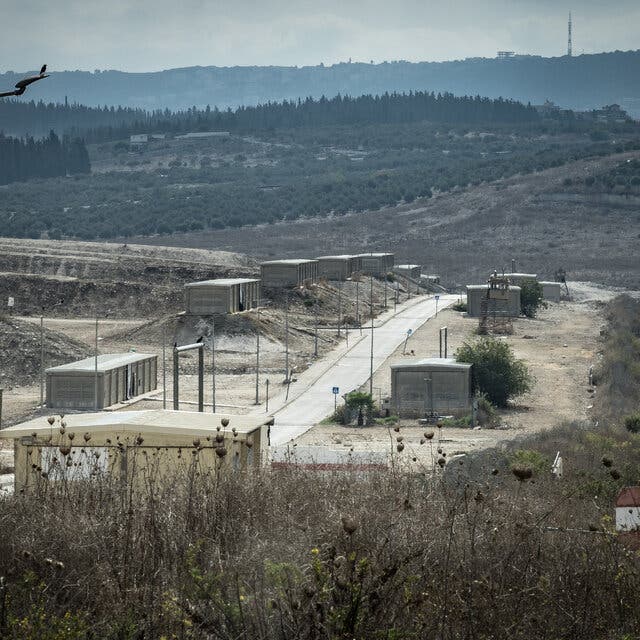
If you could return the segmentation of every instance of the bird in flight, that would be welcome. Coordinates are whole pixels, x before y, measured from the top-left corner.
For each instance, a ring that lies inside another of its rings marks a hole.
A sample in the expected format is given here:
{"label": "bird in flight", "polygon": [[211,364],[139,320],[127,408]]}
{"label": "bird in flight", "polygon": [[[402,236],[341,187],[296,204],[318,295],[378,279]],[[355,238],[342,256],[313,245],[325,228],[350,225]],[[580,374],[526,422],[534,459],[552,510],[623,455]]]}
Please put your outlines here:
{"label": "bird in flight", "polygon": [[47,65],[45,63],[41,68],[39,75],[28,77],[21,80],[15,85],[15,90],[8,92],[0,93],[0,98],[5,97],[14,96],[18,96],[23,94],[28,86],[33,83],[42,79],[49,77],[46,73],[46,69]]}

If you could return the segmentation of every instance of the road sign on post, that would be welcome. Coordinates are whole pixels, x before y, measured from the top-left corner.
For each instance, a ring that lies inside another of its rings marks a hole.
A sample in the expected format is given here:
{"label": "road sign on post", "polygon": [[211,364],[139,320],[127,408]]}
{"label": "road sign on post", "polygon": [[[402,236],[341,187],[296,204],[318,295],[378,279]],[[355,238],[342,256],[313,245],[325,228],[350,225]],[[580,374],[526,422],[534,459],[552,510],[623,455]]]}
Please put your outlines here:
{"label": "road sign on post", "polygon": [[441,297],[437,294],[434,296],[435,300],[435,316],[437,316],[438,310],[438,302],[440,298]]}
{"label": "road sign on post", "polygon": [[334,415],[337,410],[337,399],[339,392],[339,387],[335,386],[332,388],[332,392],[334,396]]}

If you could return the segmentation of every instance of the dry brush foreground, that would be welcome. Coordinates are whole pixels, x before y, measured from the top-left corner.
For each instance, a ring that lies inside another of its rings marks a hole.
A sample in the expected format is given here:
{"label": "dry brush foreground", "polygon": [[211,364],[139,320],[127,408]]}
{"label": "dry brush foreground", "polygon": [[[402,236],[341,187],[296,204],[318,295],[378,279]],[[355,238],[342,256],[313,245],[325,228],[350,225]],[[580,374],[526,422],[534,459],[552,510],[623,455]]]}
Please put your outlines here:
{"label": "dry brush foreground", "polygon": [[[153,472],[164,465],[145,464],[144,480],[124,486],[105,476],[81,483],[45,478],[34,463],[35,491],[8,497],[0,503],[0,637],[46,640],[103,638],[266,639],[510,639],[540,638],[630,640],[640,635],[637,595],[640,585],[640,555],[613,531],[613,504],[619,488],[640,480],[640,436],[621,428],[622,415],[609,415],[597,428],[572,423],[534,435],[528,440],[463,458],[454,457],[437,428],[424,434],[424,444],[439,458],[435,470],[417,465],[412,474],[398,472],[404,465],[393,465],[389,472],[363,475],[319,474],[295,469],[237,474],[210,473],[200,465],[201,442],[182,453],[181,464],[168,479]],[[640,382],[631,358],[627,376],[608,376],[618,352],[611,348],[603,354],[601,399],[616,397],[622,381],[626,392],[640,398]],[[638,302],[616,299],[603,345],[628,332],[637,340]],[[548,470],[558,448],[564,453],[565,475],[554,480]],[[161,457],[163,453],[140,445],[135,456]]]}

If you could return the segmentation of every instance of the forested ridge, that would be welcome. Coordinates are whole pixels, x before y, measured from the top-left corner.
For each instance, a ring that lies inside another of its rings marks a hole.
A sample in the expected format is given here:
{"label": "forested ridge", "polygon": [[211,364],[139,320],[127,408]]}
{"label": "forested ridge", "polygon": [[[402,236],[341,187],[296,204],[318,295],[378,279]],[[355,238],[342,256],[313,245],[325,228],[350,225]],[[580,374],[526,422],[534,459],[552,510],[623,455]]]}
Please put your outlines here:
{"label": "forested ridge", "polygon": [[318,127],[330,125],[409,123],[423,121],[457,124],[510,124],[538,122],[540,117],[534,108],[511,100],[465,96],[459,97],[449,93],[410,92],[352,97],[339,95],[330,99],[326,98],[276,102],[224,110],[208,107],[201,109],[194,107],[182,111],[172,112],[168,110],[150,112],[120,107],[91,108],[82,105],[31,103],[23,104],[17,101],[0,102],[0,121],[6,132],[31,132],[46,129],[83,137],[89,142],[102,142],[128,138],[131,134],[146,133],[177,134],[198,131],[221,130],[233,132],[259,132],[291,127]]}
{"label": "forested ridge", "polygon": [[38,140],[30,137],[25,140],[7,137],[0,133],[0,184],[6,184],[18,181],[24,181],[36,178],[50,178],[72,174],[83,174],[90,173],[90,164],[88,152],[82,139],[65,136],[61,140],[52,130],[48,137]]}

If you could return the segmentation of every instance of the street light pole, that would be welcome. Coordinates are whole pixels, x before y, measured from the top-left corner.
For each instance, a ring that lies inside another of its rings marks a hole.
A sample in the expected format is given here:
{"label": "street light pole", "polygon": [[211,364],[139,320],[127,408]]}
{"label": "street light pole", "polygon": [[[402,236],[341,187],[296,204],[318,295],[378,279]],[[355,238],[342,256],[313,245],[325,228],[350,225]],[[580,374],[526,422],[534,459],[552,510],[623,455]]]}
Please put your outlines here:
{"label": "street light pole", "polygon": [[341,333],[341,318],[342,310],[341,303],[342,305],[341,296],[342,286],[340,280],[338,283],[338,337],[340,337]]}
{"label": "street light pole", "polygon": [[95,342],[94,365],[94,410],[97,411],[98,409],[98,318],[96,314],[95,325]]}
{"label": "street light pole", "polygon": [[314,322],[315,326],[314,343],[314,356],[317,357],[318,355],[318,301],[316,297],[314,308],[314,317],[315,315]]}
{"label": "street light pole", "polygon": [[44,316],[41,314],[40,323],[41,351],[40,376],[40,407],[42,408],[44,405],[44,369],[45,365],[44,363],[45,359],[44,338]]}
{"label": "street light pole", "polygon": [[255,405],[259,405],[259,377],[260,355],[260,325],[259,321],[260,317],[260,311],[258,307],[258,325],[256,335],[256,368],[255,391]]}
{"label": "street light pole", "polygon": [[369,393],[372,398],[373,396],[373,369],[374,347],[374,324],[373,301],[373,276],[371,276],[370,285],[370,303],[371,325],[371,333],[370,356],[370,376]]}
{"label": "street light pole", "polygon": [[289,309],[289,299],[288,292],[286,296],[285,315],[285,382],[288,382],[289,378],[289,319],[288,315]]}
{"label": "street light pole", "polygon": [[215,321],[213,317],[212,318],[211,345],[212,349],[212,413],[216,413],[216,381],[215,358]]}

